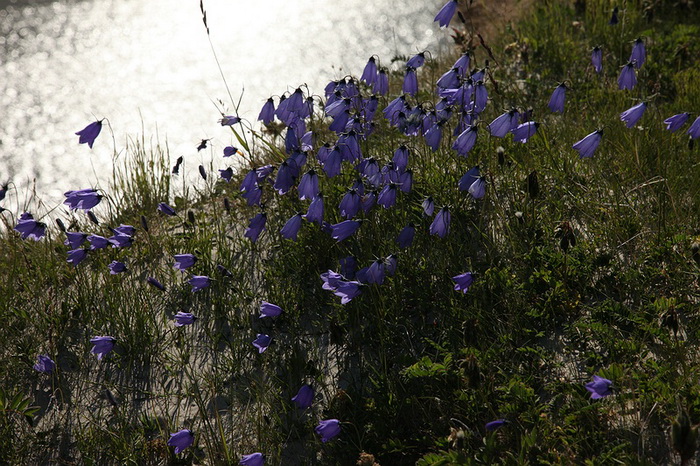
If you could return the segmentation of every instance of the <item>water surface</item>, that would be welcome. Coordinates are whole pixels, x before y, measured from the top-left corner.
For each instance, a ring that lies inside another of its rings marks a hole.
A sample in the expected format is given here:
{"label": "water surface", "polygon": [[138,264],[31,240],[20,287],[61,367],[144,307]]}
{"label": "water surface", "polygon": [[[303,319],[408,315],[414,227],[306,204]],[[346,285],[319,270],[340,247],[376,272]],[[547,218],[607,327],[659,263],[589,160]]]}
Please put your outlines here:
{"label": "water surface", "polygon": [[[124,147],[127,137],[142,134],[168,142],[172,159],[184,154],[189,163],[198,164],[201,157],[194,148],[201,138],[212,138],[214,155],[231,142],[231,134],[216,124],[219,114],[213,102],[217,99],[230,101],[209,45],[197,1],[149,0],[65,0],[52,2],[21,0],[0,2],[0,183],[11,179],[22,192],[35,181],[38,196],[56,202],[64,190],[108,184],[114,145],[106,126],[92,150],[78,143],[74,133],[98,118],[109,118],[118,151]],[[242,96],[241,115],[253,121],[267,97],[292,90],[304,82],[317,94],[328,81],[350,73],[359,75],[369,56],[376,53],[387,65],[392,57],[425,49],[435,52],[446,45],[445,34],[431,21],[440,5],[432,0],[406,2],[386,0],[269,0],[265,1],[211,0],[204,2],[213,43],[234,98]]]}

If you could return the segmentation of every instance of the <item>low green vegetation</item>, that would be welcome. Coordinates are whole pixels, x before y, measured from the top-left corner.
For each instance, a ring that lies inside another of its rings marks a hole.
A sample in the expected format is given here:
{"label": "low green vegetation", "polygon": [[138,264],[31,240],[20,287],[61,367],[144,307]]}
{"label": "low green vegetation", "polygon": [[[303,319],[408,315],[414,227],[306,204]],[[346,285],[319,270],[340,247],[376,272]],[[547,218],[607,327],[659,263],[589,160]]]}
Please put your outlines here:
{"label": "low green vegetation", "polygon": [[[401,144],[408,146],[414,183],[411,192],[398,192],[396,206],[361,212],[362,223],[355,235],[339,243],[315,223],[304,222],[295,242],[279,234],[288,219],[309,209],[293,189],[281,197],[265,182],[261,207],[248,205],[238,189],[249,169],[285,161],[284,137],[235,128],[244,163],[230,184],[215,175],[228,164],[216,147],[206,180],[175,176],[166,147],[131,140],[100,205],[93,209],[99,226],[81,211],[54,210],[68,230],[111,236],[110,227],[127,224],[137,227],[132,246],[91,251],[77,267],[66,262],[65,234],[52,224],[41,241],[23,240],[13,229],[22,210],[2,212],[0,268],[0,463],[18,464],[237,464],[244,453],[264,452],[268,464],[390,465],[511,464],[687,464],[696,456],[696,426],[700,421],[698,278],[700,271],[700,148],[685,132],[700,112],[700,9],[686,1],[620,1],[619,24],[609,25],[613,2],[580,0],[539,2],[486,49],[476,36],[464,43],[477,67],[489,66],[484,81],[491,99],[478,124],[478,141],[465,159],[452,150],[455,117],[444,124],[441,146],[433,152],[420,137],[407,137],[382,118],[381,111],[399,94],[403,71],[392,73],[390,97],[381,97],[373,134],[361,144],[362,155],[385,166]],[[360,175],[345,161],[340,176],[326,178],[315,157],[321,146],[336,139],[319,109],[308,124],[315,142],[302,173],[315,167],[325,201],[325,220],[332,225],[342,221],[337,205]],[[361,269],[394,253],[397,271],[382,284],[362,284],[362,293],[346,304],[322,286],[321,273],[341,270],[341,261],[352,255]],[[539,130],[526,143],[490,136],[487,124],[513,106],[531,112]],[[439,57],[418,70],[420,94],[407,100],[434,107],[434,84],[457,57]],[[632,90],[618,90],[617,78],[639,36],[648,53]],[[444,238],[428,233],[432,220],[421,207],[427,196],[452,213],[449,232]],[[487,185],[480,200],[457,188],[461,175],[477,164]],[[580,158],[572,145],[597,129],[604,130],[600,145],[592,158]],[[613,381],[612,394],[593,401],[585,386],[596,375]],[[194,432],[194,444],[176,456],[166,441],[182,428]],[[568,85],[564,114],[550,112],[546,103],[560,81]],[[313,430],[324,419],[340,419],[341,434],[325,443]],[[103,334],[116,338],[115,349],[98,361],[89,339]],[[634,128],[626,128],[619,114],[643,100],[649,107]],[[250,219],[264,210],[267,227],[255,243],[244,235]],[[316,390],[311,408],[301,410],[290,400],[304,383]],[[684,111],[692,114],[685,126],[671,134],[662,120]],[[417,228],[412,246],[401,249],[395,239],[409,222]],[[175,254],[195,254],[197,262],[184,272],[173,269]],[[470,271],[475,279],[467,292],[455,291],[453,277]],[[57,363],[52,374],[32,369],[41,353]],[[277,318],[258,318],[263,300],[283,309]],[[194,275],[211,277],[210,286],[193,293],[187,281]],[[603,49],[603,72],[596,74],[590,62],[594,45]],[[259,333],[272,336],[272,344],[263,353],[251,344]],[[196,315],[193,325],[174,326],[177,311]],[[126,273],[110,275],[108,265],[114,260],[126,263]],[[164,201],[178,213],[169,217],[156,209]],[[484,425],[500,418],[509,421],[491,432]],[[147,278],[155,277],[167,290],[151,287]]]}

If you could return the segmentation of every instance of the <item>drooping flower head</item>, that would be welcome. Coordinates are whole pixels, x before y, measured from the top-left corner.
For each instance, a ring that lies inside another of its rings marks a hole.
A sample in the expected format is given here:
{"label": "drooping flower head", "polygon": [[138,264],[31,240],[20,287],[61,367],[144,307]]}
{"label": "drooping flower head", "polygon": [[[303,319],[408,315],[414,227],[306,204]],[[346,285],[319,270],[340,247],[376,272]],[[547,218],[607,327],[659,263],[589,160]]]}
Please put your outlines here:
{"label": "drooping flower head", "polygon": [[175,433],[170,433],[170,438],[167,443],[168,446],[174,446],[175,448],[174,452],[177,454],[181,453],[182,451],[192,445],[194,441],[194,436],[193,432],[187,429],[183,429]]}
{"label": "drooping flower head", "polygon": [[633,127],[639,120],[643,115],[646,109],[647,105],[645,102],[641,102],[641,103],[634,106],[625,111],[620,114],[620,119],[626,123],[626,127],[629,128]]}
{"label": "drooping flower head", "polygon": [[636,76],[636,72],[634,67],[634,63],[630,62],[622,67],[620,75],[618,79],[619,90],[629,89],[633,89],[637,82]]}
{"label": "drooping flower head", "polygon": [[480,199],[485,196],[486,182],[484,177],[480,176],[472,183],[468,190],[469,194],[475,199]]}
{"label": "drooping flower head", "polygon": [[633,62],[636,69],[640,69],[644,63],[646,58],[646,53],[645,46],[644,42],[642,38],[637,38],[634,42],[633,47],[629,61]]}
{"label": "drooping flower head", "polygon": [[609,380],[596,375],[593,376],[593,381],[586,384],[585,387],[591,394],[591,399],[600,399],[608,396],[612,394],[612,381]]}
{"label": "drooping flower head", "polygon": [[109,270],[110,270],[110,274],[114,275],[122,273],[126,271],[127,269],[126,265],[123,263],[115,260],[111,262],[108,266]]}
{"label": "drooping flower head", "polygon": [[454,290],[459,291],[466,293],[473,282],[473,276],[471,272],[466,273],[462,274],[452,277],[452,279],[455,283]]}
{"label": "drooping flower head", "polygon": [[444,205],[436,215],[432,223],[431,223],[429,231],[431,235],[436,235],[443,239],[449,232],[449,228],[451,219],[451,215],[448,207]]}
{"label": "drooping flower head", "polygon": [[100,133],[102,126],[102,120],[98,120],[88,125],[83,129],[74,134],[81,136],[79,138],[79,144],[87,143],[91,150],[95,140]]}
{"label": "drooping flower head", "polygon": [[239,460],[239,465],[250,466],[263,466],[265,462],[265,457],[261,452],[256,452],[251,454],[245,455],[242,456],[240,462]]}
{"label": "drooping flower head", "polygon": [[667,125],[667,129],[671,132],[675,132],[683,126],[688,119],[690,114],[686,112],[679,114],[670,117],[663,121]]}
{"label": "drooping flower head", "polygon": [[579,154],[581,158],[585,158],[592,157],[594,153],[601,141],[603,130],[597,130],[585,137],[581,140],[577,142],[572,146]]}
{"label": "drooping flower head", "polygon": [[49,374],[55,370],[56,366],[54,361],[47,355],[38,355],[37,359],[38,359],[37,363],[33,367],[36,371]]}
{"label": "drooping flower head", "polygon": [[75,190],[64,192],[65,199],[64,204],[68,205],[70,209],[75,210],[80,209],[84,211],[88,211],[97,205],[102,200],[102,195],[98,194],[96,189],[88,188],[87,189]]}
{"label": "drooping flower head", "polygon": [[313,388],[309,385],[305,384],[306,385],[301,386],[297,393],[291,400],[294,401],[299,409],[306,409],[310,407],[312,403],[314,396],[314,392]]}
{"label": "drooping flower head", "polygon": [[501,137],[505,137],[507,134],[518,126],[520,114],[516,109],[512,109],[509,111],[504,113],[492,121],[488,126],[490,132],[492,136]]}
{"label": "drooping flower head", "polygon": [[440,27],[447,27],[449,24],[457,9],[458,4],[457,0],[449,0],[441,9],[435,17],[433,22],[439,22]]}
{"label": "drooping flower head", "polygon": [[196,292],[201,290],[209,286],[212,280],[207,276],[200,276],[194,275],[189,281],[188,279],[188,284],[190,284],[192,288],[191,292]]}
{"label": "drooping flower head", "polygon": [[223,126],[231,126],[235,124],[240,122],[241,120],[239,117],[235,116],[228,115],[224,115],[219,121],[222,127]]}
{"label": "drooping flower head", "polygon": [[360,79],[370,86],[373,86],[377,80],[378,70],[375,58],[374,56],[369,58],[367,63],[363,71],[362,75]]}
{"label": "drooping flower head", "polygon": [[260,308],[260,318],[268,317],[273,318],[279,316],[284,311],[280,307],[274,304],[264,301],[263,301]]}
{"label": "drooping flower head", "polygon": [[486,423],[485,427],[486,431],[490,431],[488,432],[494,431],[508,423],[509,422],[505,419],[499,419]]}
{"label": "drooping flower head", "polygon": [[274,102],[272,98],[268,98],[265,104],[264,104],[258,117],[258,120],[263,122],[263,124],[268,125],[274,120],[275,113],[275,109]]}
{"label": "drooping flower head", "polygon": [[297,240],[298,233],[302,225],[302,213],[297,213],[290,218],[285,224],[280,231],[281,236],[286,239],[289,239],[293,241]]}
{"label": "drooping flower head", "polygon": [[415,235],[415,226],[410,223],[402,229],[398,236],[396,240],[400,248],[406,248],[411,246]]}
{"label": "drooping flower head", "polygon": [[418,84],[416,72],[415,68],[407,66],[404,78],[402,90],[404,94],[415,95],[418,91]]}
{"label": "drooping flower head", "polygon": [[341,431],[340,422],[338,419],[329,419],[320,421],[319,425],[315,429],[316,433],[321,436],[321,440],[325,443],[338,435]]}
{"label": "drooping flower head", "polygon": [[90,352],[97,355],[99,361],[107,354],[112,351],[116,342],[116,339],[110,336],[96,336],[89,341],[94,345]]}
{"label": "drooping flower head", "polygon": [[307,211],[306,215],[304,216],[307,221],[312,222],[318,223],[320,226],[323,222],[324,210],[324,205],[323,196],[320,192],[311,202]]}
{"label": "drooping flower head", "polygon": [[350,220],[346,220],[336,224],[331,225],[332,232],[331,235],[332,238],[339,242],[344,240],[353,235],[361,225],[361,221]]}
{"label": "drooping flower head", "polygon": [[176,326],[180,327],[193,324],[197,317],[190,313],[178,311],[174,318]]}
{"label": "drooping flower head", "polygon": [[475,145],[477,140],[477,125],[470,125],[457,137],[452,147],[460,156],[466,157]]}
{"label": "drooping flower head", "polygon": [[266,351],[270,344],[272,339],[271,337],[265,334],[257,334],[257,338],[252,342],[252,345],[257,348],[259,353],[262,353]]}
{"label": "drooping flower head", "polygon": [[244,236],[249,238],[254,244],[265,227],[267,216],[264,212],[258,214],[251,220],[249,225],[244,234]]}
{"label": "drooping flower head", "polygon": [[25,212],[21,215],[17,224],[14,228],[14,230],[19,232],[22,239],[33,239],[34,241],[38,241],[45,236],[46,226],[43,222],[36,221],[30,213]]}
{"label": "drooping flower head", "polygon": [[700,116],[694,120],[687,132],[693,140],[699,138],[700,136]]}
{"label": "drooping flower head", "polygon": [[72,250],[68,251],[67,256],[67,262],[75,266],[81,263],[87,256],[89,249],[83,248],[77,248]]}
{"label": "drooping flower head", "polygon": [[593,66],[596,73],[600,73],[602,70],[602,50],[598,45],[592,49],[591,62]]}
{"label": "drooping flower head", "polygon": [[563,82],[556,87],[551,96],[548,105],[549,109],[554,112],[564,113],[564,107],[567,87]]}
{"label": "drooping flower head", "polygon": [[194,265],[197,261],[197,257],[192,254],[175,254],[174,256],[175,262],[174,269],[184,272],[188,268]]}
{"label": "drooping flower head", "polygon": [[519,125],[514,129],[512,131],[514,140],[522,143],[526,143],[530,137],[536,133],[539,126],[539,123],[533,121],[529,121]]}

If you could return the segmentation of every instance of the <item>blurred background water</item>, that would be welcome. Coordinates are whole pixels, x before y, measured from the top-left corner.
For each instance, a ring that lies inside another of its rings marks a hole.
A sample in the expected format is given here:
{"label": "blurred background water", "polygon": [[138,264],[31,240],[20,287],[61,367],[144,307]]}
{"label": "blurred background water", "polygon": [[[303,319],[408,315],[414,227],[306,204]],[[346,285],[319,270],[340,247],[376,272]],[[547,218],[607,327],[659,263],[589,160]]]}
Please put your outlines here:
{"label": "blurred background water", "polygon": [[[0,182],[13,181],[22,197],[34,184],[39,197],[50,203],[62,201],[62,191],[99,185],[105,188],[110,177],[114,145],[106,125],[91,151],[74,133],[96,119],[109,118],[118,150],[124,148],[127,138],[144,134],[168,143],[172,160],[180,155],[198,157],[195,147],[202,138],[211,138],[216,155],[232,141],[231,133],[217,123],[220,115],[212,101],[219,99],[230,102],[207,39],[198,1],[148,0],[0,0]],[[318,95],[328,81],[349,74],[360,75],[369,55],[377,54],[386,66],[395,55],[407,55],[425,49],[438,53],[447,46],[446,35],[432,20],[442,3],[431,0],[268,0],[264,1],[210,0],[204,2],[212,40],[225,76],[236,100],[242,94],[241,116],[253,122],[266,99],[305,84]]]}

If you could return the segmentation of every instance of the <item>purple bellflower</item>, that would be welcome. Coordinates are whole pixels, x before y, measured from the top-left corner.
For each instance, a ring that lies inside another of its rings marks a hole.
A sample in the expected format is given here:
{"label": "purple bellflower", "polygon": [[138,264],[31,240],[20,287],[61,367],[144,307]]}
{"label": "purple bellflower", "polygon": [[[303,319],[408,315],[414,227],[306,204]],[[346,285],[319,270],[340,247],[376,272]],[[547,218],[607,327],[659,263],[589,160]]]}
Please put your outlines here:
{"label": "purple bellflower", "polygon": [[366,282],[372,284],[382,285],[384,283],[385,275],[385,265],[383,259],[378,259],[373,262],[368,268],[366,274]]}
{"label": "purple bellflower", "polygon": [[207,276],[200,276],[194,275],[189,281],[188,279],[188,284],[190,284],[192,288],[193,293],[201,290],[209,286],[212,280]]}
{"label": "purple bellflower", "polygon": [[512,131],[514,140],[523,143],[523,144],[527,142],[529,138],[535,134],[540,124],[533,121],[529,121],[519,125],[514,129]]}
{"label": "purple bellflower", "polygon": [[619,23],[618,15],[619,9],[618,7],[615,7],[612,12],[611,17],[609,21],[609,25],[615,25]]}
{"label": "purple bellflower", "polygon": [[377,79],[378,71],[375,58],[373,55],[369,59],[364,69],[361,77],[361,81],[364,81],[367,85],[373,86]]}
{"label": "purple bellflower", "polygon": [[362,198],[361,203],[363,211],[367,214],[373,208],[377,201],[377,191],[373,190],[366,193]]}
{"label": "purple bellflower", "polygon": [[414,96],[418,91],[418,84],[417,79],[416,72],[415,68],[407,66],[406,69],[402,89],[402,93]]}
{"label": "purple bellflower", "polygon": [[602,50],[598,45],[592,49],[591,62],[593,66],[596,73],[600,73],[602,70]]}
{"label": "purple bellflower", "polygon": [[263,106],[259,115],[258,120],[263,122],[263,124],[268,125],[274,120],[275,112],[274,100],[270,97]]}
{"label": "purple bellflower", "polygon": [[75,266],[81,263],[87,256],[89,250],[84,248],[79,249],[78,248],[68,251],[67,256],[67,262]]}
{"label": "purple bellflower", "polygon": [[136,232],[136,228],[130,225],[121,224],[121,225],[112,229],[112,231],[116,234],[124,235],[129,236],[133,236]]}
{"label": "purple bellflower", "polygon": [[432,216],[434,212],[435,207],[433,198],[430,196],[423,200],[423,201],[421,205],[424,213],[427,216]]}
{"label": "purple bellflower", "polygon": [[604,398],[612,394],[612,390],[611,387],[613,382],[607,379],[594,375],[593,377],[593,381],[586,384],[585,387],[591,394],[591,399],[599,399]]}
{"label": "purple bellflower", "polygon": [[439,22],[440,27],[447,27],[449,24],[457,9],[458,4],[457,0],[449,0],[440,10],[434,19],[434,22]]}
{"label": "purple bellflower", "polygon": [[194,436],[193,432],[187,429],[183,429],[175,433],[170,433],[170,438],[167,443],[168,446],[174,446],[175,448],[174,452],[177,454],[181,453],[182,451],[191,446],[194,442]]}
{"label": "purple bellflower", "polygon": [[263,301],[260,307],[260,318],[270,317],[273,318],[279,316],[284,311],[280,307],[274,304],[264,301]]}
{"label": "purple bellflower", "polygon": [[251,344],[258,349],[259,354],[265,352],[268,348],[271,342],[272,338],[265,334],[257,334],[257,338]]}
{"label": "purple bellflower", "polygon": [[601,142],[603,130],[597,130],[585,137],[581,140],[577,142],[572,146],[579,154],[581,158],[587,158],[592,157],[595,151]]}
{"label": "purple bellflower", "polygon": [[499,419],[486,423],[485,427],[486,431],[490,431],[488,432],[494,431],[508,423],[509,422],[505,419]]}
{"label": "purple bellflower", "polygon": [[228,146],[223,149],[223,157],[230,157],[239,152],[238,148],[234,146]]}
{"label": "purple bellflower", "polygon": [[387,95],[389,87],[389,82],[388,75],[386,69],[380,68],[378,72],[377,78],[375,83],[372,87],[373,91],[374,92],[379,95]]}
{"label": "purple bellflower", "polygon": [[413,67],[411,68],[417,69],[424,65],[425,61],[425,52],[420,52],[412,57],[406,62],[406,66],[409,67]]}
{"label": "purple bellflower", "polygon": [[116,339],[110,336],[96,336],[89,341],[94,345],[90,352],[97,355],[98,360],[100,360],[107,354],[112,351],[116,342]]}
{"label": "purple bellflower", "polygon": [[[321,436],[322,442],[327,442],[338,435],[341,432],[340,421],[336,419],[330,419],[326,420],[321,420],[319,424],[315,429],[316,433]],[[451,3],[455,3],[455,6],[457,1],[451,0]]]}
{"label": "purple bellflower", "polygon": [[486,107],[488,100],[488,94],[485,86],[482,81],[478,81],[474,88],[474,107],[473,109],[475,113],[481,113]]}
{"label": "purple bellflower", "polygon": [[362,286],[360,282],[356,281],[345,281],[341,280],[336,283],[336,288],[332,290],[336,296],[341,297],[341,304],[346,304],[348,303],[362,292]]}
{"label": "purple bellflower", "polygon": [[403,170],[407,167],[409,159],[409,150],[405,145],[401,145],[395,152],[392,160],[397,169]]}
{"label": "purple bellflower", "polygon": [[240,118],[236,116],[224,115],[219,121],[222,127],[223,126],[231,126],[235,124],[240,122],[241,120]]}
{"label": "purple bellflower", "polygon": [[477,140],[477,125],[471,125],[466,128],[456,139],[452,147],[460,156],[466,157],[475,145]]}
{"label": "purple bellflower", "polygon": [[297,189],[298,190],[299,198],[300,200],[313,199],[319,194],[319,180],[318,176],[315,171],[311,169],[303,175]]}
{"label": "purple bellflower", "polygon": [[291,240],[296,241],[298,233],[302,225],[302,214],[297,213],[287,221],[283,227],[280,231],[282,237]]}
{"label": "purple bellflower", "polygon": [[361,225],[361,221],[350,220],[346,220],[339,223],[331,225],[332,230],[331,235],[332,238],[339,242],[344,240],[353,235]]}
{"label": "purple bellflower", "polygon": [[475,166],[469,170],[463,175],[459,181],[458,186],[460,191],[468,191],[472,185],[476,180],[480,178],[480,166]]}
{"label": "purple bellflower", "polygon": [[184,272],[188,268],[194,265],[197,261],[197,257],[192,254],[174,254],[175,263],[174,268],[177,270]]}
{"label": "purple bellflower", "polygon": [[472,273],[468,272],[463,274],[452,277],[452,279],[455,283],[454,290],[459,291],[466,293],[473,282],[473,277]]}
{"label": "purple bellflower", "polygon": [[643,39],[637,38],[634,42],[633,48],[631,54],[629,61],[634,63],[635,69],[640,69],[644,63],[646,58],[646,54],[645,45]]}
{"label": "purple bellflower", "polygon": [[66,232],[66,239],[64,242],[65,245],[70,246],[71,249],[76,249],[80,247],[86,240],[88,236],[86,233],[78,232]]}
{"label": "purple bellflower", "polygon": [[21,215],[17,224],[14,228],[14,230],[19,232],[22,239],[33,239],[34,241],[38,241],[45,236],[46,224],[36,221],[30,213],[25,212]]}
{"label": "purple bellflower", "polygon": [[548,105],[549,109],[554,112],[564,113],[564,107],[567,87],[563,82],[556,87],[551,96]]}
{"label": "purple bellflower", "polygon": [[486,183],[485,179],[482,175],[474,181],[471,185],[468,190],[469,194],[475,199],[480,199],[484,197],[485,193]]}
{"label": "purple bellflower", "polygon": [[626,127],[629,128],[633,127],[639,120],[643,115],[646,109],[647,105],[645,102],[641,102],[641,103],[634,106],[625,111],[620,114],[620,119],[626,123]]}
{"label": "purple bellflower", "polygon": [[233,168],[229,167],[225,169],[219,169],[220,175],[220,177],[226,181],[228,184],[231,180],[233,175]]}
{"label": "purple bellflower", "polygon": [[323,221],[324,211],[324,205],[323,196],[320,192],[312,201],[310,204],[306,214],[304,217],[307,221],[317,223],[321,225]]}
{"label": "purple bellflower", "polygon": [[431,235],[436,235],[443,239],[449,232],[449,228],[451,219],[451,215],[448,207],[444,206],[436,215],[433,221],[430,226],[429,231]]}
{"label": "purple bellflower", "polygon": [[91,150],[95,140],[101,132],[102,124],[102,120],[98,120],[88,125],[83,129],[74,134],[79,135],[79,144],[87,143]]}
{"label": "purple bellflower", "polygon": [[244,236],[249,238],[254,243],[256,242],[263,229],[265,229],[266,219],[267,221],[267,215],[264,213],[258,213],[255,217],[251,219],[250,223],[244,234]]}
{"label": "purple bellflower", "polygon": [[355,189],[349,189],[346,193],[341,200],[339,206],[340,214],[343,218],[350,219],[356,216],[359,211],[361,207],[361,198]]}
{"label": "purple bellflower", "polygon": [[157,210],[169,216],[175,216],[176,214],[176,210],[167,204],[162,202],[158,204]]}
{"label": "purple bellflower", "polygon": [[678,114],[668,118],[664,122],[667,126],[667,130],[674,132],[681,128],[680,127],[684,125],[688,119],[690,114],[686,112],[684,113]]}
{"label": "purple bellflower", "polygon": [[634,63],[629,62],[622,67],[620,75],[618,79],[619,90],[629,89],[633,89],[637,82],[636,76],[636,72],[634,67]]}
{"label": "purple bellflower", "polygon": [[687,132],[687,134],[689,134],[692,139],[696,139],[700,137],[700,116],[694,120]]}
{"label": "purple bellflower", "polygon": [[66,199],[63,204],[68,205],[71,210],[75,210],[79,209],[87,211],[96,206],[102,200],[102,196],[98,194],[96,189],[89,188],[80,190],[68,191],[64,193]]}
{"label": "purple bellflower", "polygon": [[133,237],[125,234],[118,233],[118,234],[111,236],[108,240],[114,249],[115,248],[130,247],[133,243]]}
{"label": "purple bellflower", "polygon": [[246,200],[248,206],[260,205],[261,198],[263,190],[261,186],[255,185],[251,190],[244,193],[242,195]]}
{"label": "purple bellflower", "polygon": [[391,208],[394,204],[395,206],[396,198],[397,185],[393,183],[390,183],[385,186],[379,194],[377,198],[377,203],[386,209]]}
{"label": "purple bellflower", "polygon": [[490,132],[492,136],[503,138],[512,130],[518,126],[519,119],[520,115],[518,111],[513,109],[504,113],[492,121],[488,126]]}
{"label": "purple bellflower", "polygon": [[248,466],[263,466],[265,462],[265,458],[263,454],[259,452],[257,452],[250,454],[242,456],[240,462],[239,460],[239,465]]}
{"label": "purple bellflower", "polygon": [[103,236],[97,235],[92,234],[87,237],[87,241],[90,242],[90,249],[93,250],[101,249],[105,248],[111,244],[109,240]]}
{"label": "purple bellflower", "polygon": [[406,248],[411,246],[415,235],[415,226],[410,223],[402,229],[398,236],[396,240],[400,248]]}
{"label": "purple bellflower", "polygon": [[38,355],[38,361],[33,367],[36,371],[49,374],[55,370],[56,366],[54,361],[47,355]]}
{"label": "purple bellflower", "polygon": [[309,408],[312,404],[314,396],[314,390],[310,385],[306,384],[301,386],[297,393],[291,400],[294,401],[299,409],[305,409]]}
{"label": "purple bellflower", "polygon": [[197,318],[191,313],[184,312],[178,311],[174,318],[176,326],[180,327],[193,324]]}
{"label": "purple bellflower", "polygon": [[125,272],[127,269],[126,265],[123,263],[115,260],[111,262],[108,266],[109,270],[110,270],[110,274],[114,275]]}

